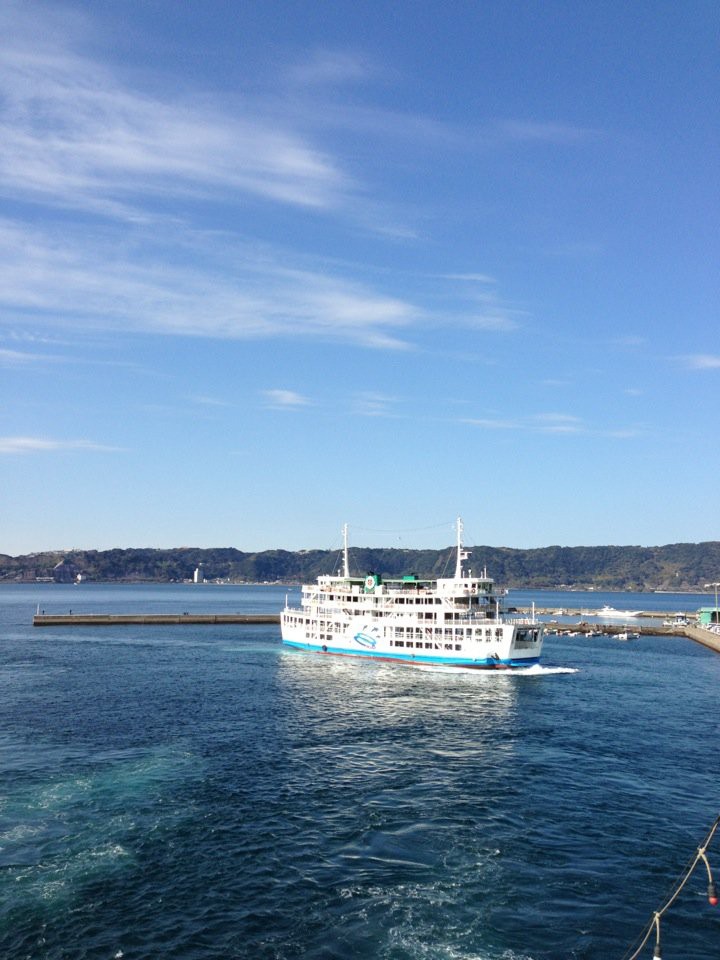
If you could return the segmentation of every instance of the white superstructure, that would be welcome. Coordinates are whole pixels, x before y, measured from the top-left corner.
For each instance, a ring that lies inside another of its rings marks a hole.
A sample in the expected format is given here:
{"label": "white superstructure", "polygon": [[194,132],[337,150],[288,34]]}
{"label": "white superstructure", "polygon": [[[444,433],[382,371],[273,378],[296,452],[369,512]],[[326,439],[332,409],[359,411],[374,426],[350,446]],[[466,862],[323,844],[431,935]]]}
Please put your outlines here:
{"label": "white superstructure", "polygon": [[481,669],[529,666],[538,661],[543,643],[543,624],[536,619],[509,615],[503,611],[501,599],[507,591],[499,591],[484,570],[479,578],[463,568],[469,553],[462,548],[462,520],[457,520],[457,558],[454,576],[425,581],[411,574],[398,579],[385,579],[374,573],[359,577],[350,576],[346,526],[344,530],[343,570],[341,574],[320,576],[315,584],[302,586],[300,607],[286,606],[281,615],[282,642],[296,648],[326,654],[368,657],[417,665],[439,665]]}

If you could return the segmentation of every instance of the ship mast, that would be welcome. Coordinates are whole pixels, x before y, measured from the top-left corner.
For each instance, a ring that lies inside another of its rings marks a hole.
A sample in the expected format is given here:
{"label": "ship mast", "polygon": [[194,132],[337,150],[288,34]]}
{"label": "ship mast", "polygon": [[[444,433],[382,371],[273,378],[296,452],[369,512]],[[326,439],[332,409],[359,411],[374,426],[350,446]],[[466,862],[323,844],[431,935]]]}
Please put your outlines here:
{"label": "ship mast", "polygon": [[471,554],[463,549],[462,535],[463,533],[463,524],[462,520],[459,516],[456,521],[457,537],[457,555],[455,575],[455,579],[461,579],[463,575],[463,570],[462,565],[464,560]]}
{"label": "ship mast", "polygon": [[348,579],[350,578],[349,567],[348,542],[348,525],[345,523],[342,530],[343,534],[343,574],[344,578]]}

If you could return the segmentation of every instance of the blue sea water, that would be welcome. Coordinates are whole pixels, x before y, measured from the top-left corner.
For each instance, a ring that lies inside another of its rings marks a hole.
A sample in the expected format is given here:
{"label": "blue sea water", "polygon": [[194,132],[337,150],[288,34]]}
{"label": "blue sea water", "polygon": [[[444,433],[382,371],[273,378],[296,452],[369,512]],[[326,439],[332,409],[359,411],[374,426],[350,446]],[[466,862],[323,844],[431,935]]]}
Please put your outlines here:
{"label": "blue sea water", "polygon": [[[30,621],[38,605],[47,611],[259,611],[280,609],[286,590],[274,587],[0,586],[0,956],[14,960],[133,960],[231,958],[334,960],[604,960],[624,957],[691,857],[720,809],[718,759],[720,656],[679,637],[646,637],[624,645],[609,638],[547,638],[541,668],[518,674],[451,673],[320,657],[282,649],[276,626],[228,626],[33,628]],[[707,905],[705,874],[697,871],[663,922],[663,957],[690,960],[720,956],[720,909]],[[595,593],[594,604],[648,609],[648,597]],[[662,596],[668,613],[707,604],[707,597]],[[573,593],[548,602],[539,592],[531,597],[541,606],[585,604]],[[709,857],[720,872],[720,844]]]}

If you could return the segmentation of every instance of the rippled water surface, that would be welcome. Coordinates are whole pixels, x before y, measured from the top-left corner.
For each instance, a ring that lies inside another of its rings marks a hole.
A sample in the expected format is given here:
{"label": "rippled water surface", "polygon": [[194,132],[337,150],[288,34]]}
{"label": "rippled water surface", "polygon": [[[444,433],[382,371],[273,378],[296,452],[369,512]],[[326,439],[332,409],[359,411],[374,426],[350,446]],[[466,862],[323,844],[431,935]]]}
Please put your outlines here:
{"label": "rippled water surface", "polygon": [[[628,644],[605,638],[549,638],[541,667],[518,674],[443,673],[283,651],[276,626],[39,628],[29,626],[38,602],[49,610],[280,609],[285,592],[272,587],[189,592],[192,588],[74,588],[0,587],[0,956],[10,958],[275,958],[411,960],[546,960],[622,958],[677,878],[718,812],[719,657],[683,639],[647,637]],[[720,956],[720,909],[707,906],[705,877],[697,872],[663,925],[663,957],[690,960]]]}

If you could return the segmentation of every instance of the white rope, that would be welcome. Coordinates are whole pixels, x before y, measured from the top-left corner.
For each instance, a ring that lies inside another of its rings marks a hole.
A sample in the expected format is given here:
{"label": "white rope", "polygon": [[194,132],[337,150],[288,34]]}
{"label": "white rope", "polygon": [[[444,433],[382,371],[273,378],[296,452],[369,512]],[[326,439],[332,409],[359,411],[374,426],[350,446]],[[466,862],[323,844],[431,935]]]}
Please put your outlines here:
{"label": "white rope", "polygon": [[712,876],[705,852],[720,824],[720,815],[717,816],[704,842],[698,849],[688,868],[684,872],[680,880],[661,909],[655,912],[641,941],[632,954],[626,954],[623,960],[636,960],[652,935],[654,930],[656,934],[656,945],[660,944],[660,920],[663,915],[673,904],[686,884],[700,860],[704,862],[708,875],[709,883],[712,884]]}

